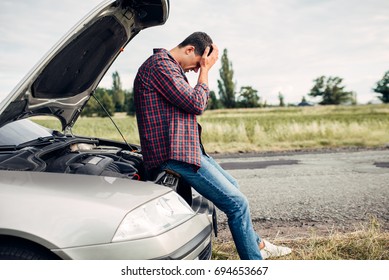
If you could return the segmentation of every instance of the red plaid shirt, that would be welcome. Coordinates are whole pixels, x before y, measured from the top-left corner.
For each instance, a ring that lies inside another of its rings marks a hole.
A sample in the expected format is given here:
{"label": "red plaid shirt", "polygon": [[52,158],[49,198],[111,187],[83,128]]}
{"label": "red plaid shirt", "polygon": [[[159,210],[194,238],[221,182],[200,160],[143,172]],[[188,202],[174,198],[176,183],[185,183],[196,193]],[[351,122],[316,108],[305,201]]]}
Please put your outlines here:
{"label": "red plaid shirt", "polygon": [[205,110],[209,95],[209,89],[207,85],[202,83],[198,84],[193,88],[189,85],[188,81],[182,68],[165,49],[155,49],[153,55],[143,63],[138,72],[134,82],[134,94],[137,120],[144,162],[147,169],[155,168],[167,160],[172,159],[188,163],[200,167],[200,139],[196,116],[201,114]]}

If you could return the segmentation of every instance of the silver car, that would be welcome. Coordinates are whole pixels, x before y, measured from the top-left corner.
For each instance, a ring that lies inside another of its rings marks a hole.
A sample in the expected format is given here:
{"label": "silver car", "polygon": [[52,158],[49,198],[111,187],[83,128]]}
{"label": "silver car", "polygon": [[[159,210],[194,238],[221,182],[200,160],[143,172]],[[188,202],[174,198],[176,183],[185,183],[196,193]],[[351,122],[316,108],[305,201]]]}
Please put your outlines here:
{"label": "silver car", "polygon": [[[169,0],[111,0],[104,2],[94,9],[76,26],[59,41],[0,104],[0,259],[211,259],[211,234],[215,226],[215,214],[213,205],[175,175],[166,171],[151,177],[144,171],[141,148],[137,145],[96,138],[92,136],[84,137],[73,135],[71,129],[102,78],[121,50],[144,28],[164,24],[168,17]],[[62,131],[53,130],[39,125],[27,118],[39,115],[49,115],[60,119]]]}

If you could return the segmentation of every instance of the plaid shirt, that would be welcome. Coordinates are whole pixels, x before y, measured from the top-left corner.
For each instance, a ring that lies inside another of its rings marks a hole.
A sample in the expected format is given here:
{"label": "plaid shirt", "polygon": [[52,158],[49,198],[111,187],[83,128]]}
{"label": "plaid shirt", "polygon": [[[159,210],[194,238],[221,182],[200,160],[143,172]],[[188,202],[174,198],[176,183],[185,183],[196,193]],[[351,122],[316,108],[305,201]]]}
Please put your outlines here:
{"label": "plaid shirt", "polygon": [[202,83],[197,84],[193,89],[189,84],[184,72],[181,67],[165,49],[154,49],[154,54],[148,59],[143,64],[139,69],[134,82],[134,94],[138,126],[143,157],[146,169],[151,169],[157,167],[167,160],[172,159],[184,162],[200,167],[200,138],[196,115],[200,115],[205,110],[209,95],[209,89],[207,85]]}

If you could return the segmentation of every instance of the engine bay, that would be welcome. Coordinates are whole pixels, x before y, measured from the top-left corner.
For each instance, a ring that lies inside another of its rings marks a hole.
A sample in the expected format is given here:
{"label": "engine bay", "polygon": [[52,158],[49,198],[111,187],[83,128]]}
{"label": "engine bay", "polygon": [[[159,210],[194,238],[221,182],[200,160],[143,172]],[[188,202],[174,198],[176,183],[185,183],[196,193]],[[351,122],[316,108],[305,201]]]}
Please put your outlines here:
{"label": "engine bay", "polygon": [[82,174],[100,176],[107,176],[139,180],[146,180],[141,152],[137,150],[131,150],[120,147],[112,142],[106,141],[101,142],[95,139],[89,139],[85,142],[78,138],[65,141],[56,141],[42,147],[41,145],[33,145],[17,150],[0,152],[0,169],[9,170],[48,172],[59,173]]}

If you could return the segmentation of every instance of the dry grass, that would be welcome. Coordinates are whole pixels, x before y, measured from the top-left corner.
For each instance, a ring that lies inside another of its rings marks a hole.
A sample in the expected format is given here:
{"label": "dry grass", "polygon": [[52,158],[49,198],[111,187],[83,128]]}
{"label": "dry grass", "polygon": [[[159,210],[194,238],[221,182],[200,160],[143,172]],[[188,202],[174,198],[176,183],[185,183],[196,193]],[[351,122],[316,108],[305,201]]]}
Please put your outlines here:
{"label": "dry grass", "polygon": [[264,151],[322,148],[347,147],[377,147],[386,145],[389,141],[389,105],[384,105],[362,106],[323,106],[304,108],[272,108],[208,111],[200,118],[203,128],[203,138],[206,149],[210,152],[241,152]]}
{"label": "dry grass", "polygon": [[[389,260],[389,233],[381,231],[378,222],[374,218],[369,225],[351,233],[340,233],[334,232],[326,236],[317,236],[313,234],[310,238],[304,238],[285,240],[273,241],[279,245],[284,245],[289,247],[293,250],[292,254],[276,259],[289,260]],[[220,243],[215,239],[213,251],[213,259],[224,260],[234,260],[239,259],[233,242],[231,241]]]}

